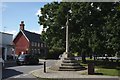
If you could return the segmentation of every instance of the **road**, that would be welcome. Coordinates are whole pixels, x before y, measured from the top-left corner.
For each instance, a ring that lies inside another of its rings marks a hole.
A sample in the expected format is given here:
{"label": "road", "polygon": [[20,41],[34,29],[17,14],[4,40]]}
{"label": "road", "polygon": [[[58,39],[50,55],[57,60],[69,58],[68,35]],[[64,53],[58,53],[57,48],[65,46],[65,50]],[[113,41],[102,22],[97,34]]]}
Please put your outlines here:
{"label": "road", "polygon": [[8,67],[4,69],[2,75],[3,73],[2,77],[3,75],[3,79],[6,79],[4,80],[11,78],[15,79],[22,78],[29,78],[30,80],[30,78],[34,80],[36,79],[33,75],[32,76],[30,72],[34,70],[36,70],[42,68],[43,68],[43,64],[41,64],[42,63],[44,62],[42,61],[46,61],[47,67],[53,65],[54,64],[56,60],[42,60],[41,59],[40,64],[37,64],[39,65],[28,65],[16,66],[16,65]]}

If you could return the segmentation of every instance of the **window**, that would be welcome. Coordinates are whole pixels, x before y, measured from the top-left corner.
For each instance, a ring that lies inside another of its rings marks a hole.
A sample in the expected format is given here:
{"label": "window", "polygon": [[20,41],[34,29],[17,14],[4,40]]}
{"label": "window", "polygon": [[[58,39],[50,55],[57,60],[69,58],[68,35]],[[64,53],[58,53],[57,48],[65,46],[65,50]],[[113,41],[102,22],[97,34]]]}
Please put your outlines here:
{"label": "window", "polygon": [[46,47],[46,44],[44,44],[44,47]]}
{"label": "window", "polygon": [[41,47],[43,47],[43,43],[41,43]]}
{"label": "window", "polygon": [[40,47],[40,43],[38,43],[38,47]]}
{"label": "window", "polygon": [[40,54],[40,49],[38,49],[38,53]]}
{"label": "window", "polygon": [[36,42],[35,41],[35,46],[37,46]]}
{"label": "window", "polygon": [[36,46],[38,46],[37,42],[36,41]]}
{"label": "window", "polygon": [[35,48],[35,53],[37,53],[36,49]]}
{"label": "window", "polygon": [[30,43],[33,45],[31,46],[34,46],[34,42]]}
{"label": "window", "polygon": [[32,53],[34,53],[34,49],[32,49]]}
{"label": "window", "polygon": [[41,53],[44,53],[44,49],[41,49]]}

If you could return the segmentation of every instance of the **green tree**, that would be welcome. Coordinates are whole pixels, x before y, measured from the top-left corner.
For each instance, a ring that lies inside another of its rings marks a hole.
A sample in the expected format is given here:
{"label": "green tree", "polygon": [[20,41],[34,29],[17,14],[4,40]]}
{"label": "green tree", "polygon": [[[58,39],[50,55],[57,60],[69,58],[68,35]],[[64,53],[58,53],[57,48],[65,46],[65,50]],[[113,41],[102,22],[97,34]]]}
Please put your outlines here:
{"label": "green tree", "polygon": [[[76,52],[80,53],[83,57],[83,61],[85,61],[85,56],[88,55],[101,55],[106,54],[111,55],[115,55],[115,53],[119,54],[120,53],[119,49],[120,51],[120,26],[120,3],[118,2],[100,3],[94,3],[90,2],[90,3],[71,2],[69,3],[63,2],[57,3],[59,2],[52,2],[54,3],[49,3],[44,6],[44,8],[41,8],[41,10],[42,16],[39,16],[39,24],[44,26],[42,27],[47,30],[43,32],[42,36],[44,41],[46,41],[47,45],[48,45],[50,50],[55,51],[55,54],[57,54],[56,50],[62,50],[59,52],[65,51],[65,32],[67,16],[69,14],[69,40],[69,44],[70,52],[74,53]],[[70,9],[72,12],[72,14],[70,14],[68,12]]]}

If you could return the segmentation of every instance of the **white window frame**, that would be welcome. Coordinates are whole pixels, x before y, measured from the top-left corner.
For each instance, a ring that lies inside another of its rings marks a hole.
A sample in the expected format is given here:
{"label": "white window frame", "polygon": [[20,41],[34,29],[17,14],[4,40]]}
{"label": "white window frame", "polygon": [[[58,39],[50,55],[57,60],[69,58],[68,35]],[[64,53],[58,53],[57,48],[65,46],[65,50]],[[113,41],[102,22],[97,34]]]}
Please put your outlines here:
{"label": "white window frame", "polygon": [[40,47],[40,43],[38,43],[38,47]]}

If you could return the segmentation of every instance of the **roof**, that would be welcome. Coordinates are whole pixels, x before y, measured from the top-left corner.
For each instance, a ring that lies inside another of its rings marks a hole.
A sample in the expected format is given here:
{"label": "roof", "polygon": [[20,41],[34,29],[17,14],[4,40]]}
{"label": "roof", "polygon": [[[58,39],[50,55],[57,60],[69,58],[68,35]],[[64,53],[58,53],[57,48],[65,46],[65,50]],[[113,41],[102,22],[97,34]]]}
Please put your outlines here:
{"label": "roof", "polygon": [[30,42],[42,42],[41,37],[41,35],[36,33],[30,32],[31,31],[22,30],[22,31],[28,39]]}
{"label": "roof", "polygon": [[20,31],[14,39],[13,41],[17,38],[20,33],[22,33],[28,41],[33,42],[43,42],[41,39],[41,35],[36,33],[25,30],[20,30]]}
{"label": "roof", "polygon": [[13,35],[13,34],[2,32],[0,32],[0,34],[5,34],[14,36]]}

